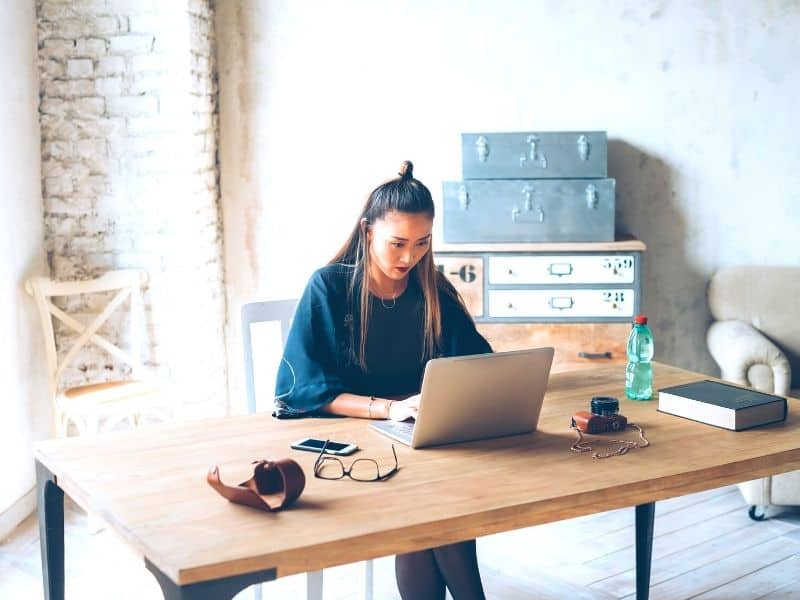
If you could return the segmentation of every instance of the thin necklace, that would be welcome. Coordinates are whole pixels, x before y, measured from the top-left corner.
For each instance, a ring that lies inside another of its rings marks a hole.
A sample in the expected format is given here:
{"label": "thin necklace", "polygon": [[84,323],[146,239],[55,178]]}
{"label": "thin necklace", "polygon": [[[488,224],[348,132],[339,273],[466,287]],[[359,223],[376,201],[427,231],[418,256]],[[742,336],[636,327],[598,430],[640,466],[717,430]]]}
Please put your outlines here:
{"label": "thin necklace", "polygon": [[379,297],[382,307],[386,309],[391,309],[395,307],[396,303],[397,296],[393,296],[391,300],[391,304],[386,304],[386,303],[384,299],[385,298]]}
{"label": "thin necklace", "polygon": [[389,303],[378,293],[374,289],[370,290],[374,296],[378,297],[383,308],[387,309],[391,309],[395,307],[397,299],[405,290],[405,285],[403,290],[395,292],[391,298]]}

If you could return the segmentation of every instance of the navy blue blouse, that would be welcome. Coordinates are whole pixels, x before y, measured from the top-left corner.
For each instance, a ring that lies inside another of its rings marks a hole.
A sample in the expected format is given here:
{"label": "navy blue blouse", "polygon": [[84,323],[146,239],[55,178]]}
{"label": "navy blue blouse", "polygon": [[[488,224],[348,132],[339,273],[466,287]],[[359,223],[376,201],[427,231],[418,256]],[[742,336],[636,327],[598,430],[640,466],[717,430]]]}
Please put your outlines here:
{"label": "navy blue blouse", "polygon": [[[355,304],[351,305],[348,289],[353,272],[353,266],[333,264],[321,268],[312,275],[298,304],[287,339],[276,382],[275,416],[279,418],[298,417],[313,413],[342,393],[387,397],[414,394],[420,391],[424,364],[420,359],[397,365],[396,371],[384,363],[377,369],[362,370],[356,358],[359,345],[360,319],[358,304],[360,289],[354,291]],[[439,294],[442,322],[442,337],[437,356],[452,356],[486,353],[493,351],[487,341],[477,332],[473,320],[454,299],[440,288],[451,284],[441,277]],[[421,320],[417,320],[416,326],[395,329],[394,335],[382,343],[419,348]],[[405,303],[417,299],[421,306],[423,301],[421,291],[412,271],[407,289],[401,297]],[[367,351],[375,345],[368,334]],[[369,368],[371,362],[369,352],[365,358]],[[381,306],[377,299],[372,305]]]}

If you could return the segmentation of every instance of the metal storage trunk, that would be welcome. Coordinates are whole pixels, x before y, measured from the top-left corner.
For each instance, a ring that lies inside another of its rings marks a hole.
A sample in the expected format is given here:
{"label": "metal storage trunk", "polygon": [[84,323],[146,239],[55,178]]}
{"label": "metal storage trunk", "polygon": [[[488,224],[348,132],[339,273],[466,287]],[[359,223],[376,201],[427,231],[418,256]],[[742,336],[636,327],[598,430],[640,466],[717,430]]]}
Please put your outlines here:
{"label": "metal storage trunk", "polygon": [[607,178],[607,136],[605,131],[587,132],[525,132],[503,133],[462,133],[462,175],[464,179],[516,179],[525,178],[546,179],[569,178]]}
{"label": "metal storage trunk", "polygon": [[584,180],[580,179],[560,179],[556,180],[478,180],[443,183],[443,225],[444,241],[448,243],[512,242],[614,242],[615,206],[615,179]]}

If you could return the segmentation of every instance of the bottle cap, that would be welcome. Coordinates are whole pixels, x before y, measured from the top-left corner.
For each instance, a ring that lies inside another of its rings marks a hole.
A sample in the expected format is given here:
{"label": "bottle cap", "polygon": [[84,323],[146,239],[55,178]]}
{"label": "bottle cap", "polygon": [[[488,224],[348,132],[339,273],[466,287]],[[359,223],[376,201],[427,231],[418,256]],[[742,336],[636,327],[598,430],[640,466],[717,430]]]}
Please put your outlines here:
{"label": "bottle cap", "polygon": [[647,324],[648,320],[647,316],[643,314],[639,314],[634,317],[634,323],[637,324],[642,325]]}

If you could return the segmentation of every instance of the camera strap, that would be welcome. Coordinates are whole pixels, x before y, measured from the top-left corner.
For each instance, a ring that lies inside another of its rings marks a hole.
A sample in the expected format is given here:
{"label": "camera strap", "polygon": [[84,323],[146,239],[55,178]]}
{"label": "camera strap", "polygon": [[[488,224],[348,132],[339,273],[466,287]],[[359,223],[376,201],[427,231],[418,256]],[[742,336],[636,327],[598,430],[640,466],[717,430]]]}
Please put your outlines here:
{"label": "camera strap", "polygon": [[[611,443],[620,444],[615,450],[606,453],[602,453],[595,451],[592,455],[593,459],[603,459],[626,454],[630,450],[636,448],[645,448],[651,444],[645,437],[643,429],[634,423],[628,423],[628,426],[637,430],[641,441],[632,441],[616,439],[607,440]],[[593,448],[586,439],[584,441],[583,433],[574,425],[570,427],[577,433],[577,439],[569,449],[577,453],[591,452]]]}

